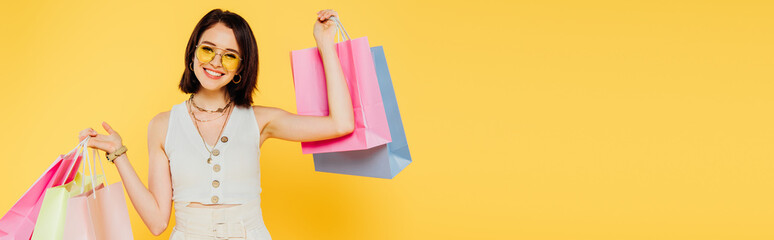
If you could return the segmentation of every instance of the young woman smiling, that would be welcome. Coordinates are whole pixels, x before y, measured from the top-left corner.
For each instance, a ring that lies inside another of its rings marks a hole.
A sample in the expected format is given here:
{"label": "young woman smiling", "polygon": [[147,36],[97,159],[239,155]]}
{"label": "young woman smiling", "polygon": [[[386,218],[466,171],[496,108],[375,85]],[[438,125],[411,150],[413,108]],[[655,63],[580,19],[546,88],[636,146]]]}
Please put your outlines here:
{"label": "young woman smiling", "polygon": [[260,147],[266,139],[273,138],[301,142],[329,139],[352,133],[354,126],[352,103],[335,48],[336,24],[330,18],[339,15],[330,9],[317,12],[313,34],[323,61],[326,78],[329,110],[329,116],[300,116],[277,108],[253,105],[252,95],[256,87],[259,63],[256,40],[247,22],[240,16],[232,12],[215,9],[206,14],[195,27],[187,45],[185,55],[185,69],[179,85],[180,90],[191,95],[189,99],[172,107],[170,111],[159,113],[149,122],[148,133],[149,165],[148,188],[143,184],[129,161],[120,135],[106,123],[101,123],[108,135],[99,134],[91,128],[80,131],[79,140],[92,136],[87,146],[105,151],[116,166],[132,203],[145,224],[154,235],[159,235],[167,229],[171,215],[172,203],[175,207],[176,225],[169,239],[212,239],[219,238],[272,239],[263,221],[260,205]]}

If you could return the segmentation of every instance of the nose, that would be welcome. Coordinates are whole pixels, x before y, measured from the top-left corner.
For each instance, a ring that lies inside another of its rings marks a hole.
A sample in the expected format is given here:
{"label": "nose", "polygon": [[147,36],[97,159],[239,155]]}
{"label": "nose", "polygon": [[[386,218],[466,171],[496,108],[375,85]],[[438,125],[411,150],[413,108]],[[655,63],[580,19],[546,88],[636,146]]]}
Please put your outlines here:
{"label": "nose", "polygon": [[222,67],[221,58],[222,60],[222,55],[221,53],[217,53],[210,62],[211,65],[216,68],[220,68]]}

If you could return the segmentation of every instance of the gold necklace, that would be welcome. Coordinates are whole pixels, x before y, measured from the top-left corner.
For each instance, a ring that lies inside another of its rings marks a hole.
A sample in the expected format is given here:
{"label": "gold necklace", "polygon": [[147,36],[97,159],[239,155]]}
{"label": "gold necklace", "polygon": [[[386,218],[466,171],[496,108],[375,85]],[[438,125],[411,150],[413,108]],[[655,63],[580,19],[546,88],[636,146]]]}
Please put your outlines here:
{"label": "gold necklace", "polygon": [[[208,151],[210,155],[209,156],[207,160],[208,165],[211,162],[212,158],[212,150],[210,150],[199,128],[198,123],[195,123],[195,126],[199,135],[202,140],[206,150]],[[231,110],[228,113],[229,116],[226,119],[218,135],[220,137],[230,117]],[[213,150],[214,150],[218,143],[217,139],[215,143],[213,146]],[[193,112],[190,108],[190,103],[189,106],[189,111],[193,116]]]}
{"label": "gold necklace", "polygon": [[215,120],[225,115],[225,111],[220,114],[219,116],[212,119],[202,120],[198,119],[195,115],[192,110],[190,112],[194,119],[199,122],[207,122]]}
{"label": "gold necklace", "polygon": [[224,107],[216,109],[217,110],[210,110],[199,107],[193,100],[194,94],[191,94],[190,98],[192,105],[200,111],[204,112],[215,113],[220,113],[224,112],[225,109],[229,107],[231,103],[232,103],[230,98]]}
{"label": "gold necklace", "polygon": [[193,99],[194,94],[191,94],[191,97],[189,98],[189,102],[200,111],[213,113],[218,112],[220,112],[220,115],[214,118],[210,119],[202,120],[196,117],[191,108],[189,106],[189,111],[195,120],[199,122],[207,122],[215,120],[225,115],[225,111],[224,110],[231,106],[231,101],[229,100],[225,106],[214,111],[208,110],[198,107]]}

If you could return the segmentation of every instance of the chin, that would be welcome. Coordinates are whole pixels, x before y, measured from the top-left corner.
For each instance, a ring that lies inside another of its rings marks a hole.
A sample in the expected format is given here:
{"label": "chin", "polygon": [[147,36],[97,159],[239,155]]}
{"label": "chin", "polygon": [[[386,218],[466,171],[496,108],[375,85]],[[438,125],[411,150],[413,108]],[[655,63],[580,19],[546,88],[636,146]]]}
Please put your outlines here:
{"label": "chin", "polygon": [[230,82],[231,78],[226,79],[226,76],[224,76],[220,79],[214,80],[216,79],[211,79],[206,76],[198,76],[198,74],[196,75],[197,79],[199,79],[199,84],[200,82],[201,87],[207,90],[218,90],[224,87]]}

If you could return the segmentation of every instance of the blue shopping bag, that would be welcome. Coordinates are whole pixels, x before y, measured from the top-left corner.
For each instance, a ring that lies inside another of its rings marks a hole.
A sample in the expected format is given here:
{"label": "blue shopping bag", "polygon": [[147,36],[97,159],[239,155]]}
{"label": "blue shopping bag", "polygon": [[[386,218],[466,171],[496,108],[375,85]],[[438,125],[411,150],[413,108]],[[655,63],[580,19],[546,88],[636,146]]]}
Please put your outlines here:
{"label": "blue shopping bag", "polygon": [[381,178],[392,179],[407,166],[412,162],[402,121],[399,111],[395,94],[382,46],[371,47],[372,56],[376,71],[379,86],[387,118],[390,134],[392,138],[392,142],[373,147],[369,149],[351,151],[320,153],[313,154],[315,170],[319,172],[324,172]]}

